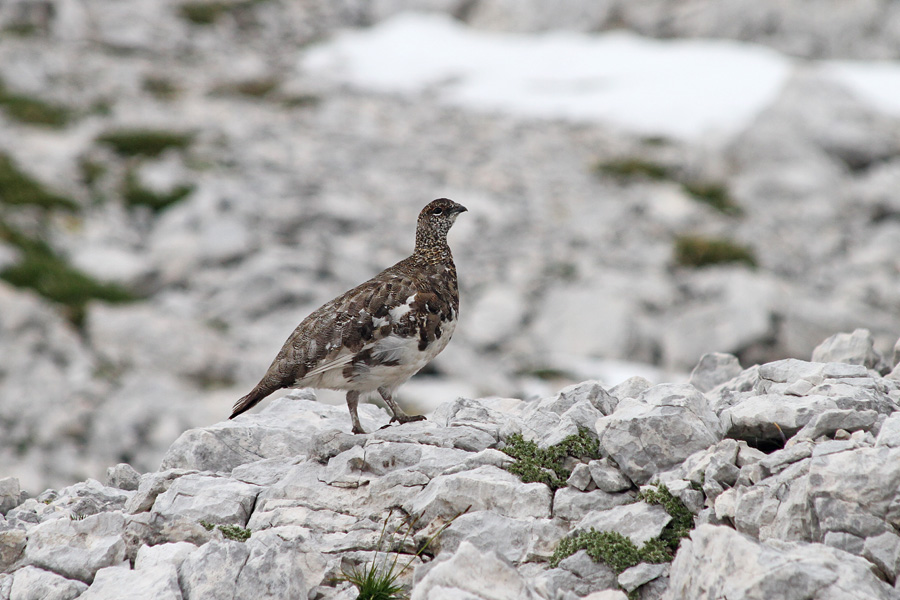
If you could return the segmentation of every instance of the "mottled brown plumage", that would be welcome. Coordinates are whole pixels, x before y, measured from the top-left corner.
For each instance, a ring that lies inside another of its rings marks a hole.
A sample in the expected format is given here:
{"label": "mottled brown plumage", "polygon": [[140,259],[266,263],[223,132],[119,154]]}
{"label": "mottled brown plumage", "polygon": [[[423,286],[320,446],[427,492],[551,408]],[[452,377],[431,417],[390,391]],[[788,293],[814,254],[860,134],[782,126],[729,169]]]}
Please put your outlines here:
{"label": "mottled brown plumage", "polygon": [[428,204],[420,213],[417,224],[415,249],[412,255],[324,305],[305,318],[287,340],[266,373],[254,389],[235,404],[230,419],[238,416],[278,389],[307,387],[346,390],[353,433],[364,433],[359,421],[357,409],[360,394],[377,390],[393,412],[392,421],[407,422],[425,417],[406,415],[393,399],[393,391],[434,358],[447,344],[455,328],[458,311],[457,273],[446,237],[458,214],[468,209],[448,199],[437,199]]}

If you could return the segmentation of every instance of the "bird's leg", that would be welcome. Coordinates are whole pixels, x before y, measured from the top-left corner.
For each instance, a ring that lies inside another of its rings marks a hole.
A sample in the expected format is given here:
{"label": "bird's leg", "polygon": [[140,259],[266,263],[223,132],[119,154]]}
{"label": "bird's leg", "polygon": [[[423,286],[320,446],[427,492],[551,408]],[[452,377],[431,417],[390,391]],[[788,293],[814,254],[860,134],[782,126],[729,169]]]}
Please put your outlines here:
{"label": "bird's leg", "polygon": [[381,387],[377,390],[391,410],[393,414],[392,418],[390,422],[398,421],[400,424],[415,421],[425,420],[424,415],[419,415],[411,416],[406,414],[392,397],[391,390],[385,387]]}
{"label": "bird's leg", "polygon": [[360,393],[359,391],[352,390],[347,392],[346,397],[352,423],[352,434],[365,434],[365,432],[361,426],[357,410]]}

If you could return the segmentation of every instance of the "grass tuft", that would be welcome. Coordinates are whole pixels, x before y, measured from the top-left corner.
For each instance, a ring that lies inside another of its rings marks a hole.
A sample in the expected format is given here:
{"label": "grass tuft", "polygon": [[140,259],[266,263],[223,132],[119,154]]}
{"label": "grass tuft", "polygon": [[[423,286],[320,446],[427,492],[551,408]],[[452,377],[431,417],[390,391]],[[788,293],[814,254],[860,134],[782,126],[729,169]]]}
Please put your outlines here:
{"label": "grass tuft", "polygon": [[147,129],[122,129],[107,132],[98,137],[97,141],[111,147],[118,155],[126,157],[140,156],[153,157],[158,156],[164,151],[170,148],[182,150],[187,148],[193,140],[193,135],[189,133]]}
{"label": "grass tuft", "polygon": [[[402,574],[409,568],[415,558],[420,557],[437,537],[441,535],[458,517],[468,512],[471,506],[451,518],[423,543],[405,564],[398,567],[400,552],[395,550],[393,560],[389,561],[387,552],[379,564],[377,552],[375,558],[369,563],[361,568],[354,568],[347,571],[342,570],[342,579],[351,583],[357,588],[358,593],[357,600],[400,600],[407,597],[403,586],[397,583]],[[398,544],[391,544],[397,548],[401,548],[409,537],[418,519],[407,520],[405,531],[402,538]],[[384,545],[388,522],[393,511],[390,511],[384,520],[378,543],[379,549]],[[390,535],[392,542],[396,532]]]}
{"label": "grass tuft", "polygon": [[638,499],[650,504],[661,505],[672,519],[666,526],[658,539],[672,553],[676,552],[681,539],[688,536],[694,524],[693,515],[679,498],[675,497],[664,484],[657,484],[655,490],[649,488],[638,493]]}
{"label": "grass tuft", "polygon": [[179,6],[179,13],[181,17],[196,25],[213,25],[219,18],[233,9],[233,3],[229,2],[224,2],[210,1],[208,2],[188,2]]}
{"label": "grass tuft", "polygon": [[577,435],[571,435],[558,444],[542,449],[534,442],[525,440],[521,434],[514,434],[508,437],[502,451],[517,460],[505,469],[518,476],[526,483],[537,482],[546,484],[554,491],[566,485],[566,481],[572,473],[562,465],[567,456],[577,457],[600,458],[598,440],[586,429],[581,429]]}
{"label": "grass tuft", "polygon": [[728,240],[692,235],[682,235],[675,239],[674,259],[677,265],[688,267],[700,267],[728,263],[742,263],[752,268],[758,267],[754,252],[748,247],[736,244]]}

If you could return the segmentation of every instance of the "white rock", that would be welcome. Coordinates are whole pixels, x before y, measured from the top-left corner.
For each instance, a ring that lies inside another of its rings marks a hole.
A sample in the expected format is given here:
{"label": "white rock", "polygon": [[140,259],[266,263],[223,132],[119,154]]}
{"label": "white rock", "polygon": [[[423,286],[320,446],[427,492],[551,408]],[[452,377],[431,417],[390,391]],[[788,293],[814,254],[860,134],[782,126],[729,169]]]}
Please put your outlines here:
{"label": "white rock", "polygon": [[630,592],[647,583],[662,576],[668,572],[669,564],[663,564],[640,563],[620,573],[618,577],[618,583],[625,591]]}
{"label": "white rock", "polygon": [[588,492],[582,492],[572,488],[561,488],[556,491],[553,503],[553,517],[570,521],[576,521],[580,519],[588,512],[592,510],[602,510],[633,502],[635,495],[628,493],[609,493],[598,489]]}
{"label": "white rock", "polygon": [[615,531],[630,539],[639,547],[651,539],[658,537],[671,518],[660,505],[650,505],[644,502],[637,502],[616,507],[606,510],[596,510],[588,512],[574,527],[572,531],[588,531],[593,528],[598,531]]}
{"label": "white rock", "polygon": [[98,571],[94,580],[90,587],[80,598],[88,600],[115,600],[126,596],[138,600],[181,600],[182,594],[178,580],[178,574],[176,568],[171,565],[164,565],[138,570],[131,570],[127,565],[107,567]]}
{"label": "white rock", "polygon": [[78,520],[63,518],[44,522],[29,530],[25,556],[29,563],[70,578],[90,583],[99,569],[120,564],[125,558],[125,543],[123,537],[125,521],[121,512],[105,512]]}
{"label": "white rock", "polygon": [[136,557],[134,566],[135,570],[139,570],[166,565],[172,565],[177,569],[188,555],[195,551],[197,547],[193,543],[183,542],[166,543],[150,546],[141,546],[138,550]]}
{"label": "white rock", "polygon": [[88,587],[85,583],[65,578],[57,574],[30,566],[25,566],[14,573],[12,584],[10,591],[9,600],[71,600],[80,596]]}
{"label": "white rock", "polygon": [[588,463],[588,467],[592,478],[598,489],[603,491],[612,493],[624,491],[631,488],[633,484],[619,469],[611,465],[608,458],[604,458],[597,460],[593,460]]}
{"label": "white rock", "polygon": [[864,366],[871,369],[880,369],[887,366],[882,356],[874,348],[874,339],[869,330],[863,329],[856,329],[852,334],[838,333],[825,340],[812,351],[812,362],[839,362]]}
{"label": "white rock", "polygon": [[18,506],[21,500],[21,492],[18,479],[11,477],[0,478],[0,515],[5,515],[9,510]]}
{"label": "white rock", "polygon": [[[790,600],[814,597],[877,600],[887,600],[895,596],[893,590],[874,575],[868,562],[860,558],[820,544],[792,543],[761,543],[728,527],[702,525],[691,533],[690,539],[683,541],[670,570],[669,588],[663,597],[667,600],[691,600],[708,597],[725,597],[738,599],[769,598],[774,595]],[[709,556],[715,556],[716,560],[710,563]]]}
{"label": "white rock", "polygon": [[436,477],[420,492],[408,500],[403,508],[412,514],[419,515],[425,523],[437,517],[449,518],[471,506],[474,511],[490,509],[500,515],[512,518],[550,518],[551,493],[546,485],[539,483],[523,483],[515,475],[493,466],[483,466],[470,471]]}
{"label": "white rock", "polygon": [[703,355],[691,373],[689,383],[702,392],[706,392],[738,376],[742,371],[739,361],[734,355],[722,353],[709,353]]}
{"label": "white rock", "polygon": [[[484,600],[538,600],[536,596],[522,577],[515,569],[500,559],[492,552],[482,552],[469,542],[463,540],[453,556],[434,565],[413,589],[411,600],[431,600],[436,597],[435,592],[444,594],[443,589],[458,590]],[[467,596],[444,595],[444,598],[458,598]]]}
{"label": "white rock", "polygon": [[515,564],[539,560],[549,559],[559,542],[567,534],[567,528],[557,520],[545,519],[514,519],[498,515],[490,511],[482,510],[465,514],[456,519],[435,541],[432,545],[436,552],[455,552],[461,543],[466,542],[470,543],[483,552],[493,551],[503,559]]}
{"label": "white rock", "polygon": [[260,487],[230,479],[199,474],[189,474],[175,480],[168,489],[157,497],[153,505],[152,513],[165,520],[185,519],[198,521],[202,520],[216,524],[233,524],[244,526],[247,522],[253,509]]}

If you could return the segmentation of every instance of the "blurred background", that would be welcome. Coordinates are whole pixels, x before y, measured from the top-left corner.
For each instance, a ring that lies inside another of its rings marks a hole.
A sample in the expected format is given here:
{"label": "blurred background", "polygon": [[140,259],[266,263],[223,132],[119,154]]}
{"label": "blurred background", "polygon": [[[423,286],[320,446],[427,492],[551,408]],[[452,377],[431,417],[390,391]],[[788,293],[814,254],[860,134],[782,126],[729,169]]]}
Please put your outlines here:
{"label": "blurred background", "polygon": [[461,281],[461,322],[447,351],[398,392],[408,410],[424,412],[459,395],[535,397],[588,378],[611,386],[634,374],[656,381],[681,381],[706,351],[734,352],[745,366],[785,357],[808,358],[813,347],[833,333],[868,327],[879,351],[890,354],[900,328],[900,2],[876,0],[0,0],[0,476],[16,476],[31,494],[88,477],[103,478],[107,466],[126,461],[142,471],[155,470],[165,449],[187,428],[215,423],[257,381],[289,333],[312,309],[410,254],[417,212],[432,198],[447,196],[469,207],[449,235]]}

